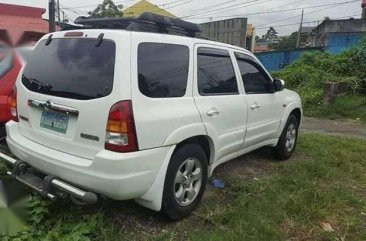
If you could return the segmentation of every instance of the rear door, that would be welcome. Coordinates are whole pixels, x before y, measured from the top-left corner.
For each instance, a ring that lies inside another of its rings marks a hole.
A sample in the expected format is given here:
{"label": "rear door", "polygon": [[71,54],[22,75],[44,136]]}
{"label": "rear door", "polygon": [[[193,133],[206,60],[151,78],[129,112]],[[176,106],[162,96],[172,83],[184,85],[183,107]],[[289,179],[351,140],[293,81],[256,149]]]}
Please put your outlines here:
{"label": "rear door", "polygon": [[196,80],[195,101],[203,122],[209,135],[214,139],[217,156],[214,158],[217,160],[233,152],[237,151],[242,147],[244,134],[245,134],[247,117],[247,106],[245,98],[241,90],[233,65],[233,55],[228,49],[205,45],[198,45],[195,47],[196,55]]}
{"label": "rear door", "polygon": [[[116,76],[120,76],[120,71],[125,70],[125,73],[129,73],[129,63],[128,54],[123,62],[117,59],[116,52],[128,53],[128,40],[122,45],[118,45],[105,34],[105,39],[97,45],[97,37],[100,33],[89,33],[89,38],[54,38],[47,46],[47,40],[42,40],[37,46],[22,75],[18,84],[18,111],[20,122],[20,130],[23,136],[48,147],[71,154],[90,159],[94,158],[97,153],[104,148],[104,144],[108,114],[111,106],[121,99],[122,89],[119,84],[120,80],[115,82]],[[121,50],[118,46],[124,46]],[[124,87],[129,88],[129,84]]]}
{"label": "rear door", "polygon": [[166,141],[172,141],[171,137],[176,141],[180,138],[189,135],[187,130],[194,135],[199,135],[205,132],[204,128],[201,123],[200,116],[195,106],[194,100],[192,96],[193,54],[193,44],[191,39],[183,39],[179,36],[132,32],[131,45],[131,87],[135,123],[139,147],[140,150],[155,148],[165,145]]}
{"label": "rear door", "polygon": [[276,138],[276,136],[280,123],[283,111],[282,98],[279,94],[273,91],[273,84],[271,78],[260,64],[252,57],[243,53],[234,53],[238,64],[246,94],[246,98],[248,107],[248,115],[247,132],[245,138],[245,147],[248,147],[264,141]]}

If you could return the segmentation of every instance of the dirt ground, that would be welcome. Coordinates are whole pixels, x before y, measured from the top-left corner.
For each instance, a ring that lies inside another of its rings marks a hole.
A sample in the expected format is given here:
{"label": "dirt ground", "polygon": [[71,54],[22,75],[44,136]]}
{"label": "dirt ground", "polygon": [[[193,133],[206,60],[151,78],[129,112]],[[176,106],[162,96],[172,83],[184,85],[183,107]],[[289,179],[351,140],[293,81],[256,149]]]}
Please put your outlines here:
{"label": "dirt ground", "polygon": [[301,128],[303,131],[319,132],[327,134],[341,135],[359,137],[366,139],[366,124],[358,122],[345,121],[333,120],[321,119],[306,117],[304,117]]}

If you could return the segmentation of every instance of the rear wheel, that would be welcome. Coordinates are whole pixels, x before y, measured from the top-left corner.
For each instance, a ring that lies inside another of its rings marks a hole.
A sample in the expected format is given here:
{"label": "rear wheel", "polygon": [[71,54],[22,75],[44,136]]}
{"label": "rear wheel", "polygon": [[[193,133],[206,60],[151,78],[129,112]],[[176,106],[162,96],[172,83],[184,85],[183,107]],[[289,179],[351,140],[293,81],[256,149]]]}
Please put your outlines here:
{"label": "rear wheel", "polygon": [[293,115],[291,114],[289,117],[281,136],[277,145],[274,149],[274,154],[277,159],[281,160],[285,160],[289,159],[292,155],[295,149],[297,142],[298,134],[298,130],[299,126],[297,118]]}
{"label": "rear wheel", "polygon": [[173,155],[169,164],[166,176],[163,197],[162,211],[170,218],[174,220],[182,219],[187,216],[196,209],[203,195],[207,182],[207,158],[205,153],[199,145],[195,144],[186,144],[178,149]]}

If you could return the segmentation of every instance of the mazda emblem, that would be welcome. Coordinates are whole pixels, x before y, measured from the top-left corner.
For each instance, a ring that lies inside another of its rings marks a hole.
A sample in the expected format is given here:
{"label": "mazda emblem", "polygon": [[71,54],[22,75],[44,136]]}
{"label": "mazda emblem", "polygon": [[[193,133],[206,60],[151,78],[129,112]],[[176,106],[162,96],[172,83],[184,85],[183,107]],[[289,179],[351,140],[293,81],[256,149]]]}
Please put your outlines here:
{"label": "mazda emblem", "polygon": [[52,108],[52,102],[49,100],[45,102],[45,109],[50,110],[48,109]]}

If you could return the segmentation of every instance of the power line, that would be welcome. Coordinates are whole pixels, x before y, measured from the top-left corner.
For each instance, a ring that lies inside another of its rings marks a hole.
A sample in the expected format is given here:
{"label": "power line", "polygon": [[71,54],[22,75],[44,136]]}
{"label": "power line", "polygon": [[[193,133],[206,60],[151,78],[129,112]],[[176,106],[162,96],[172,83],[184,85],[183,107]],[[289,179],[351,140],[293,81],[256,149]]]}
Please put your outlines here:
{"label": "power line", "polygon": [[[258,27],[264,26],[268,26],[267,27],[272,24],[275,23],[284,21],[299,17],[302,15],[295,15],[297,16],[293,16],[286,18],[273,21],[272,21],[269,23],[258,25],[256,27],[258,30]],[[340,6],[341,5],[347,4],[350,2],[345,2],[347,3],[339,3],[336,5],[331,7],[327,7],[319,10],[317,10],[310,12],[309,12],[304,15],[307,15],[319,12],[330,9],[336,7]]]}
{"label": "power line", "polygon": [[[69,9],[80,9],[90,7],[96,7],[100,5],[101,4],[95,4],[91,5],[87,5],[79,6],[72,7],[64,6],[67,7]],[[118,2],[114,2],[114,4],[121,4],[125,1],[116,1]]]}
{"label": "power line", "polygon": [[159,6],[166,7],[164,6],[169,5],[177,3],[183,1],[181,0],[177,0],[175,1],[171,1],[173,2],[157,5]]}
{"label": "power line", "polygon": [[183,2],[181,3],[176,5],[167,7],[167,9],[169,9],[184,5],[194,1],[195,0],[189,0],[185,2]]}
{"label": "power line", "polygon": [[[182,18],[189,18],[193,16],[199,15],[212,12],[221,11],[229,10],[234,8],[238,8],[239,6],[246,7],[251,6],[250,3],[252,3],[260,1],[261,0],[251,0],[240,4],[236,4],[220,8],[216,9],[214,9],[203,11],[201,13],[201,11],[194,14],[188,15],[181,17]],[[258,3],[254,4],[251,5],[253,5],[260,4]],[[265,0],[260,3],[267,1]],[[269,0],[272,1],[274,0]]]}
{"label": "power line", "polygon": [[[277,27],[275,28],[284,27],[298,25],[301,23],[299,21],[298,23],[286,24],[278,25],[274,25],[270,27]],[[357,16],[359,15],[352,15],[350,16],[346,16],[334,19],[331,20],[342,20]],[[314,21],[309,21],[303,22],[303,24],[314,23],[318,22],[320,20],[312,20]],[[265,29],[269,27],[267,26],[268,27],[264,27],[256,28],[257,29]]]}
{"label": "power line", "polygon": [[193,19],[212,18],[218,18],[231,17],[248,16],[264,14],[276,13],[292,11],[304,9],[309,9],[321,7],[326,6],[337,6],[355,2],[357,2],[360,0],[354,0],[350,1],[339,3],[324,4],[320,5],[307,7],[301,8],[296,8],[279,10],[267,11],[256,12],[245,14],[228,15],[224,15],[212,17],[207,16],[205,17],[195,18],[187,17],[187,19]]}
{"label": "power line", "polygon": [[[224,3],[221,3],[210,6],[210,8],[214,8],[219,7],[233,2],[240,1],[238,0],[231,0]],[[195,9],[194,11],[200,12],[208,9],[206,8],[208,7],[203,7],[205,8]],[[180,14],[183,14],[181,15],[188,14],[188,12],[184,12]]]}
{"label": "power line", "polygon": [[275,9],[287,6],[291,5],[295,5],[294,4],[299,2],[310,1],[308,0],[297,0],[299,1],[292,2],[282,5],[276,7]]}

